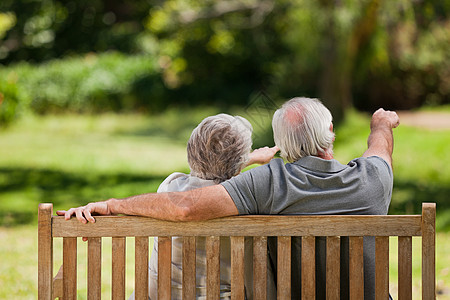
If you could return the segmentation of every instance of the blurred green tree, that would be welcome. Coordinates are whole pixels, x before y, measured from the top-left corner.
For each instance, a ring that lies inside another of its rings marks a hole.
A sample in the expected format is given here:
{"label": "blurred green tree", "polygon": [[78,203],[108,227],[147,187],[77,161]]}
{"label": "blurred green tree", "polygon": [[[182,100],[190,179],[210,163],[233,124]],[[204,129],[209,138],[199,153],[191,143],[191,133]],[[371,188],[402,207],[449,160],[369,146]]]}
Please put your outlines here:
{"label": "blurred green tree", "polygon": [[437,105],[450,103],[450,21],[449,17],[450,7],[450,1],[425,0],[417,2],[404,0],[400,1],[383,1],[379,11],[379,20],[374,37],[367,48],[363,49],[356,62],[357,66],[353,75],[355,86],[353,90],[355,97],[354,105],[360,109],[373,109],[380,106],[397,109],[407,109],[427,105]]}
{"label": "blurred green tree", "polygon": [[[142,20],[148,12],[150,6],[147,2],[136,0],[130,0],[126,2],[115,0],[79,0],[75,1],[59,0],[1,0],[0,5],[0,33],[1,44],[0,49],[0,62],[5,64],[22,60],[38,62],[67,55],[91,52],[99,52],[113,49],[127,53],[131,53],[137,49],[136,36],[143,30]],[[2,15],[14,17],[14,26],[2,30]]]}
{"label": "blurred green tree", "polygon": [[[150,56],[157,66],[129,83],[133,101],[154,108],[162,109],[173,103],[191,105],[214,104],[224,108],[234,105],[246,105],[257,91],[263,91],[275,100],[301,95],[321,98],[339,121],[350,106],[369,111],[381,106],[390,109],[407,109],[425,104],[438,105],[450,102],[450,19],[450,0],[393,1],[379,0],[322,0],[318,1],[298,0],[207,0],[203,1],[185,0],[131,0],[124,3],[117,0],[2,0],[0,4],[0,64],[9,65],[23,60],[37,62],[79,54],[89,57],[89,52],[118,51],[128,55]],[[95,97],[79,100],[84,103],[100,98],[110,99],[101,92]],[[118,111],[123,107],[138,107],[125,104],[114,106]],[[85,96],[76,95],[73,99],[80,99]]]}
{"label": "blurred green tree", "polygon": [[418,5],[406,0],[398,1],[367,0],[363,1],[336,1],[332,0],[310,1],[255,1],[206,1],[170,0],[153,7],[150,11],[146,25],[152,55],[158,56],[160,72],[168,89],[172,89],[178,95],[201,102],[221,100],[227,103],[242,103],[257,89],[265,90],[275,98],[287,98],[298,95],[319,96],[331,109],[338,120],[342,118],[346,109],[352,106],[367,110],[382,106],[393,109],[418,107],[423,104],[441,104],[449,102],[450,56],[448,46],[450,42],[449,1],[424,0]]}

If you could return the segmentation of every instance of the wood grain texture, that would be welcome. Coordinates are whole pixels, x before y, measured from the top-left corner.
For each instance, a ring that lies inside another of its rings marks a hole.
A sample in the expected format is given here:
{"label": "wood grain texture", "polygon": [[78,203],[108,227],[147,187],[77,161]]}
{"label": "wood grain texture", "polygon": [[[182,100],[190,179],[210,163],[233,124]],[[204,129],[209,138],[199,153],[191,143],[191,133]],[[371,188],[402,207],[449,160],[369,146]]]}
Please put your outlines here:
{"label": "wood grain texture", "polygon": [[101,299],[101,247],[102,242],[100,237],[89,237],[88,240],[88,288],[87,286],[88,294],[88,299],[93,300]]}
{"label": "wood grain texture", "polygon": [[384,300],[389,299],[389,237],[375,237],[376,243],[375,250],[376,248],[375,260],[375,300]]}
{"label": "wood grain texture", "polygon": [[267,297],[267,237],[253,237],[253,296],[255,300],[265,300]]}
{"label": "wood grain texture", "polygon": [[398,298],[404,300],[412,300],[412,237],[398,237]]}
{"label": "wood grain texture", "polygon": [[53,279],[53,296],[52,296],[54,299],[57,298],[63,299],[63,265],[61,265],[59,271],[58,271],[56,276]]}
{"label": "wood grain texture", "polygon": [[436,273],[435,258],[436,253],[435,244],[435,238],[436,234],[435,229],[436,207],[436,203],[423,203],[422,210],[422,278],[423,282],[422,291],[422,299],[436,299],[436,284],[435,271]]}
{"label": "wood grain texture", "polygon": [[171,300],[171,268],[172,246],[172,242],[171,237],[165,236],[161,236],[163,237],[158,237],[158,299],[165,300]]}
{"label": "wood grain texture", "polygon": [[364,289],[363,256],[363,237],[349,237],[349,272],[350,300],[359,300],[364,298]]}
{"label": "wood grain texture", "polygon": [[339,216],[243,216],[229,217],[197,222],[172,222],[143,217],[121,216],[98,216],[95,223],[83,224],[73,218],[67,221],[62,217],[53,217],[53,236],[58,237],[64,236],[68,237],[79,236],[91,237],[100,236],[116,237],[121,236],[207,236],[211,235],[218,236],[417,236],[421,235],[421,216]]}
{"label": "wood grain texture", "polygon": [[327,237],[326,246],[327,250],[326,257],[326,300],[339,300],[340,296],[340,237],[336,236]]}
{"label": "wood grain texture", "polygon": [[207,300],[216,300],[220,298],[220,236],[210,236],[206,238],[206,245],[207,267]]}
{"label": "wood grain texture", "polygon": [[39,204],[38,213],[38,283],[39,287],[38,292],[38,300],[52,300],[53,266],[53,249],[52,226],[53,205],[48,203]]}
{"label": "wood grain texture", "polygon": [[231,299],[234,300],[245,299],[244,278],[244,236],[240,237],[231,237],[231,282]]}
{"label": "wood grain texture", "polygon": [[63,238],[63,299],[68,300],[77,299],[77,238],[73,237],[68,238]]}
{"label": "wood grain texture", "polygon": [[112,299],[115,300],[121,299],[125,299],[125,281],[126,259],[126,237],[113,237],[112,240]]}
{"label": "wood grain texture", "polygon": [[183,288],[182,293],[182,298],[188,300],[195,300],[196,296],[196,239],[193,235],[188,237],[183,237],[183,251],[182,274]]}
{"label": "wood grain texture", "polygon": [[135,239],[135,299],[138,300],[138,299],[147,300],[149,292],[148,285],[148,273],[149,251],[149,238],[146,236],[136,236]]}
{"label": "wood grain texture", "polygon": [[301,280],[302,290],[301,288],[302,299],[315,299],[315,246],[315,236],[306,236],[302,238],[302,242],[301,265]]}
{"label": "wood grain texture", "polygon": [[287,236],[278,236],[277,257],[277,300],[286,300],[291,299],[291,237]]}

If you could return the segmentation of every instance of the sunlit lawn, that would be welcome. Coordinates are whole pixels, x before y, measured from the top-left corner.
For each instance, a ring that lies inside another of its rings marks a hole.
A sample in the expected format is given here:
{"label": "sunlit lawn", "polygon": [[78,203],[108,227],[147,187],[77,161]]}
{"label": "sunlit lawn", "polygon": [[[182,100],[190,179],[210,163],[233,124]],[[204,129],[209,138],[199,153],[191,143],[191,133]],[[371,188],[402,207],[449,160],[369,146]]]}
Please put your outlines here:
{"label": "sunlit lawn", "polygon": [[[154,191],[165,176],[174,171],[188,172],[185,150],[185,144],[192,130],[201,119],[218,111],[214,109],[190,110],[189,111],[173,109],[160,116],[122,115],[26,117],[9,129],[0,131],[0,227],[0,284],[0,299],[35,299],[37,294],[37,236],[36,219],[37,205],[41,202],[53,202],[55,210],[104,199]],[[437,282],[439,291],[446,292],[445,296],[438,295],[438,299],[450,299],[450,250],[446,245],[450,243],[450,234],[445,233],[450,226],[450,205],[448,199],[450,192],[450,169],[443,166],[450,166],[450,136],[447,131],[433,132],[404,126],[397,129],[394,159],[395,184],[391,208],[394,213],[420,213],[421,201],[438,202],[438,227],[441,231],[437,237]],[[350,120],[337,130],[335,157],[343,163],[362,154],[366,145],[368,130],[368,117],[352,113]],[[134,276],[134,239],[127,239],[127,296],[132,292]],[[104,265],[102,271],[104,299],[109,299],[110,270],[109,249],[110,239],[105,239]],[[420,287],[417,281],[420,271],[420,241],[414,238],[413,247],[415,299],[420,299]],[[86,244],[79,240],[80,268],[78,284],[81,298],[86,297],[86,282],[82,278],[86,270],[86,262],[83,255],[86,251]],[[391,238],[391,294],[396,297],[396,240]],[[55,243],[55,274],[61,262],[61,240]],[[268,139],[260,133],[267,129],[255,126],[257,144],[263,144]]]}

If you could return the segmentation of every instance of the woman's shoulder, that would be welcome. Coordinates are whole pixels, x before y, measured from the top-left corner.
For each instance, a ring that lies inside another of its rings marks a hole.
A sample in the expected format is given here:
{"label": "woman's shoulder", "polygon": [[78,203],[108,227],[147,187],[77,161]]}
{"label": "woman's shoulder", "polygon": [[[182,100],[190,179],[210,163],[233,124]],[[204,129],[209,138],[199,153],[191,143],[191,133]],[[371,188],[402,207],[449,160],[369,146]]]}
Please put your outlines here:
{"label": "woman's shoulder", "polygon": [[158,188],[157,192],[159,193],[164,192],[168,192],[172,191],[170,188],[174,181],[182,179],[186,179],[190,175],[179,172],[175,172],[166,177],[165,179],[160,185]]}
{"label": "woman's shoulder", "polygon": [[196,177],[189,174],[179,173],[181,172],[175,172],[168,176],[161,184],[158,189],[157,193],[166,192],[170,192],[185,191],[203,187],[210,186],[215,184],[213,180],[208,180]]}

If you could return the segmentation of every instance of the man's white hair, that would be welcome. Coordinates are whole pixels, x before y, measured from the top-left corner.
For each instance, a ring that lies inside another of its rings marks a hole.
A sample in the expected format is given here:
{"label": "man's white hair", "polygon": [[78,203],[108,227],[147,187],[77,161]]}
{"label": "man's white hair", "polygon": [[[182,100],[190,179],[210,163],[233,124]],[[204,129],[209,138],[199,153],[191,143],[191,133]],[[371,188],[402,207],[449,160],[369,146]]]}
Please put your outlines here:
{"label": "man's white hair", "polygon": [[238,116],[233,116],[226,114],[219,114],[204,119],[193,131],[187,145],[188,162],[191,170],[191,175],[204,179],[213,180],[217,183],[222,182],[238,174],[245,166],[248,161],[252,143],[251,135],[253,129],[251,125],[245,118]]}
{"label": "man's white hair", "polygon": [[319,153],[332,153],[334,134],[330,129],[332,122],[332,116],[330,112],[318,99],[304,98],[297,97],[290,100],[283,104],[283,106],[274,113],[272,124],[274,135],[275,144],[280,148],[281,156],[290,162],[294,162],[305,156],[318,156]]}

